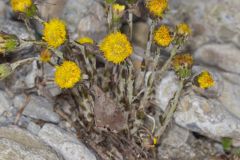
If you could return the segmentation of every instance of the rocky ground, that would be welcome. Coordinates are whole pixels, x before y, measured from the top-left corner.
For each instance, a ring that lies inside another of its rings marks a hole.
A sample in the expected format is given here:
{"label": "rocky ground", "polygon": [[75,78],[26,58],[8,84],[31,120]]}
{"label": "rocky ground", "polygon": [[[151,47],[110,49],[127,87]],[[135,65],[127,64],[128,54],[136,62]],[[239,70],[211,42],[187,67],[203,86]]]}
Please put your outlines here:
{"label": "rocky ground", "polygon": [[[217,84],[209,92],[196,93],[194,88],[190,88],[183,93],[177,110],[174,116],[174,121],[163,138],[161,144],[158,148],[158,160],[176,159],[183,160],[215,160],[222,159],[217,155],[225,155],[221,142],[222,137],[232,138],[234,147],[240,147],[240,23],[239,0],[193,0],[189,1],[183,0],[170,0],[170,11],[166,16],[168,20],[164,23],[175,24],[184,20],[190,24],[193,30],[193,35],[184,51],[192,53],[195,60],[194,73],[197,74],[202,69],[208,69],[213,74]],[[0,160],[76,160],[94,160],[99,158],[95,151],[78,138],[76,129],[72,126],[65,115],[71,114],[71,105],[66,98],[58,98],[62,91],[55,85],[51,81],[44,86],[40,83],[36,84],[37,77],[42,74],[52,80],[54,70],[48,65],[44,65],[44,71],[38,70],[38,63],[34,62],[18,69],[15,73],[5,80],[0,82]],[[102,0],[48,0],[47,4],[43,1],[39,2],[38,6],[43,17],[47,18],[60,17],[68,24],[70,36],[74,39],[82,35],[90,36],[96,40],[101,40],[107,31],[105,11],[102,4]],[[6,0],[1,0],[0,5],[0,30],[6,32],[15,34],[23,38],[31,37],[22,22],[17,21],[12,14]],[[176,75],[169,70],[157,87],[157,93],[156,97],[158,105],[163,111],[177,89],[178,85]],[[147,41],[148,23],[137,19],[134,23],[134,44],[137,51],[142,53]],[[30,57],[39,54],[34,52],[34,47],[28,46],[24,51],[20,51],[6,59],[1,59],[0,62],[7,61],[12,61],[16,58]],[[119,155],[120,159],[125,159]]]}

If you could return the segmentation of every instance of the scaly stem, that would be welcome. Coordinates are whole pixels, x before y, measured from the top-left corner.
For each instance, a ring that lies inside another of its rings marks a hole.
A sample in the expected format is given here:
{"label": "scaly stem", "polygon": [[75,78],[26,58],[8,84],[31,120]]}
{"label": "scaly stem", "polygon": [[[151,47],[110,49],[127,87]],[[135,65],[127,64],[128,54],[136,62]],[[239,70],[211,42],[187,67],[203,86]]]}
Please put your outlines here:
{"label": "scaly stem", "polygon": [[113,18],[112,5],[109,5],[107,18],[108,26],[108,31],[111,32],[112,30],[113,22]]}
{"label": "scaly stem", "polygon": [[41,23],[42,23],[42,24],[46,22],[38,16],[34,16],[34,20],[35,19]]}
{"label": "scaly stem", "polygon": [[128,16],[129,21],[128,19],[129,26],[130,38],[129,36],[130,41],[132,41],[133,31],[133,14],[130,10],[129,13],[129,18]]}
{"label": "scaly stem", "polygon": [[174,56],[175,56],[177,52],[177,48],[179,47],[175,46],[174,47],[171,52],[170,56],[166,62],[165,62],[160,71],[158,74],[157,80],[158,79],[160,79],[162,75],[166,72],[170,65]]}
{"label": "scaly stem", "polygon": [[155,22],[151,19],[150,20],[151,25],[150,26],[149,39],[147,43],[146,51],[146,55],[147,57],[150,56],[151,46],[152,46],[153,34],[155,26]]}
{"label": "scaly stem", "polygon": [[170,107],[166,114],[167,115],[165,121],[164,119],[163,125],[159,128],[160,129],[156,131],[155,136],[156,137],[158,137],[158,141],[163,134],[166,129],[166,128],[172,119],[173,116],[175,111],[176,111],[177,105],[179,101],[180,96],[184,86],[184,81],[182,78],[180,81],[180,85],[175,95],[174,96],[173,100],[169,102]]}
{"label": "scaly stem", "polygon": [[35,57],[31,58],[29,58],[17,61],[11,64],[11,67],[13,71],[18,67],[21,65],[33,62],[35,60],[37,60],[37,58]]}

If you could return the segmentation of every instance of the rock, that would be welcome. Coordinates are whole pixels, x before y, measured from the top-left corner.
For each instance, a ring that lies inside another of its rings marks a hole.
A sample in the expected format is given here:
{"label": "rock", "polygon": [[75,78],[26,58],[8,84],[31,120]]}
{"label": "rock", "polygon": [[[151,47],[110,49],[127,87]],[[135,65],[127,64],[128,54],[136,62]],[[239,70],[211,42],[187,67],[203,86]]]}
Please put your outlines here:
{"label": "rock", "polygon": [[190,4],[188,1],[182,0],[172,0],[174,1],[169,1],[170,5],[170,11],[166,18],[170,23],[173,22],[178,23],[184,21],[190,24],[193,30],[193,37],[190,42],[191,43],[191,47],[195,49],[204,44],[208,42],[216,41],[221,42],[232,42],[238,45],[240,44],[239,38],[240,34],[239,29],[240,23],[239,19],[240,19],[239,9],[240,1],[238,0],[221,0],[220,4],[218,0],[210,0],[206,1],[206,0],[201,1],[197,0],[192,0]]}
{"label": "rock", "polygon": [[87,148],[83,143],[79,142],[77,138],[73,135],[64,131],[56,126],[51,124],[45,124],[41,130],[40,131],[38,135],[41,139],[63,156],[65,160],[96,160],[96,158],[94,154],[89,150]]}
{"label": "rock", "polygon": [[5,92],[4,92],[0,90],[0,117],[2,113],[10,108],[11,105],[9,100],[6,95]]}
{"label": "rock", "polygon": [[166,135],[166,137],[163,137],[162,144],[164,144],[178,148],[179,148],[184,145],[187,141],[190,133],[189,132],[189,131],[180,127],[176,125],[175,125],[171,126],[171,127]]}
{"label": "rock", "polygon": [[150,26],[146,23],[142,22],[136,22],[138,23],[134,23],[133,26],[133,41],[139,46],[143,48],[147,48],[146,47],[148,41],[149,27]]}
{"label": "rock", "polygon": [[36,135],[38,134],[41,128],[40,126],[33,122],[30,122],[27,127],[27,131],[28,130],[32,133]]}
{"label": "rock", "polygon": [[28,73],[24,80],[25,83],[27,88],[33,88],[35,85],[35,80],[38,74],[38,72],[37,61],[34,61],[31,66],[32,66],[31,72]]}
{"label": "rock", "polygon": [[26,131],[15,126],[9,126],[7,127],[1,127],[0,130],[0,159],[3,160],[34,160],[62,160],[62,158],[58,156],[55,152],[51,150],[51,148],[47,146],[42,142],[35,136]]}
{"label": "rock", "polygon": [[209,44],[201,47],[195,52],[194,57],[196,61],[202,63],[206,65],[217,67],[222,70],[239,74],[240,72],[240,49],[235,46],[236,45],[230,44]]}
{"label": "rock", "polygon": [[165,110],[167,106],[169,101],[177,90],[178,88],[177,76],[176,76],[174,72],[167,72],[165,76],[161,81],[159,85],[157,87],[157,91],[159,92],[156,92],[157,102],[159,106],[162,110]]}
{"label": "rock", "polygon": [[[46,95],[46,94],[50,96],[51,97],[55,97],[63,92],[62,91],[58,86],[57,86],[55,82],[51,82],[53,83],[46,83],[46,86],[43,86],[43,92],[44,92],[46,93],[41,93],[42,95]],[[44,67],[44,79],[54,79],[55,68],[48,64],[44,64],[43,69]]]}
{"label": "rock", "polygon": [[56,18],[60,17],[67,1],[68,0],[42,0],[44,1],[39,1],[37,6],[39,10],[40,14],[43,18],[47,20],[49,19]]}
{"label": "rock", "polygon": [[[162,143],[158,148],[158,159],[165,160],[175,159],[180,160],[201,160],[205,159],[208,160],[212,159],[212,155],[224,154],[224,152],[221,145],[217,143],[213,144],[213,143],[206,139],[202,139],[196,138],[191,134],[188,134],[188,140],[183,143],[182,143],[180,147],[177,144],[176,147],[173,143],[167,144],[169,143]],[[182,140],[178,140],[176,141],[180,141]],[[181,137],[182,136],[178,137],[181,138]]]}
{"label": "rock", "polygon": [[13,34],[17,35],[19,38],[24,39],[29,39],[33,38],[29,33],[23,23],[15,22],[16,21],[5,20],[4,23],[2,23],[0,27],[0,31],[2,31],[6,33]]}
{"label": "rock", "polygon": [[89,1],[83,0],[68,0],[68,1],[65,8],[63,12],[62,18],[67,22],[69,31],[73,39],[79,38],[81,36],[88,36],[92,38],[97,41],[103,38],[103,37],[107,32],[106,21],[104,9],[100,4],[100,3],[93,0],[87,0]]}
{"label": "rock", "polygon": [[23,115],[25,115],[35,119],[39,119],[50,122],[57,123],[60,121],[58,114],[56,114],[53,110],[53,103],[44,98],[45,97],[31,95],[30,97],[30,101],[29,102],[25,108],[23,112]]}
{"label": "rock", "polygon": [[6,8],[6,5],[4,1],[0,1],[0,17],[4,17],[5,12]]}
{"label": "rock", "polygon": [[[222,78],[222,82],[223,90],[217,92],[222,92],[218,95],[213,98],[201,95],[196,92],[190,87],[186,92],[183,93],[179,103],[178,108],[174,115],[175,122],[179,125],[192,131],[199,133],[215,140],[219,140],[223,137],[229,137],[236,141],[240,138],[240,119],[238,114],[239,112],[239,106],[240,102],[238,93],[240,88],[223,77]],[[162,80],[159,85],[157,91],[157,98],[159,106],[164,111],[169,101],[173,96],[177,89],[177,78],[173,73],[169,72]],[[218,70],[220,77],[222,72]],[[214,70],[210,71],[214,73]]]}

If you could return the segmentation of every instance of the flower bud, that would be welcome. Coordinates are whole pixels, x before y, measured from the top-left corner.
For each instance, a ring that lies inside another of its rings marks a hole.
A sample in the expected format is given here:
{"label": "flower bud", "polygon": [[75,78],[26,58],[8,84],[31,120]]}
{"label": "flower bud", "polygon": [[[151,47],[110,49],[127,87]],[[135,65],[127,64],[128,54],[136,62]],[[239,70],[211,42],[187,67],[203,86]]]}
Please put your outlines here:
{"label": "flower bud", "polygon": [[114,3],[112,7],[113,11],[113,17],[114,21],[119,21],[119,19],[123,16],[125,8],[125,5],[123,5],[115,3],[115,5]]}
{"label": "flower bud", "polygon": [[178,54],[180,55],[176,55],[173,59],[172,62],[172,66],[175,71],[179,77],[179,78],[183,79],[187,79],[191,74],[191,68],[193,64],[193,59],[191,55],[189,54]]}
{"label": "flower bud", "polygon": [[17,37],[17,36],[9,34],[2,32],[0,32],[0,55],[1,53],[3,54],[13,51],[18,47],[20,43],[18,38]]}
{"label": "flower bud", "polygon": [[4,64],[0,64],[0,80],[4,79],[9,76],[12,72],[13,71],[10,63],[2,63]]}

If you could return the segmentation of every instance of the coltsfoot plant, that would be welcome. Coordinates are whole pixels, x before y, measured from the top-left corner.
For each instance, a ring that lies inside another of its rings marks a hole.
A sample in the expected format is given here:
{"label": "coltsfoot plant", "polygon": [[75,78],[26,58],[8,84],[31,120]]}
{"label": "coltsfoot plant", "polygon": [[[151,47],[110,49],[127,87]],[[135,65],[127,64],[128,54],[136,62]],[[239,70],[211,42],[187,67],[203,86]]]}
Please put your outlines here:
{"label": "coltsfoot plant", "polygon": [[[142,147],[146,150],[154,148],[158,145],[163,134],[172,118],[182,92],[187,83],[191,83],[193,60],[191,54],[182,53],[182,49],[192,32],[188,24],[184,23],[178,24],[174,27],[168,24],[164,24],[165,13],[168,12],[168,0],[146,0],[143,5],[148,11],[148,19],[150,31],[146,48],[141,60],[134,58],[134,43],[132,43],[133,17],[136,12],[134,10],[139,4],[139,0],[127,0],[123,3],[119,4],[114,0],[106,0],[105,2],[107,21],[109,29],[109,33],[99,42],[94,41],[91,37],[80,37],[76,40],[72,39],[68,34],[67,25],[63,20],[57,19],[43,20],[38,14],[36,1],[29,0],[10,0],[11,9],[24,20],[35,19],[43,28],[41,39],[21,39],[14,35],[2,32],[0,34],[0,54],[6,55],[17,50],[24,43],[30,43],[35,46],[39,51],[39,56],[31,59],[20,60],[12,64],[8,63],[0,65],[0,79],[6,78],[20,65],[37,59],[41,64],[48,63],[55,68],[54,80],[55,84],[67,94],[73,98],[78,117],[74,119],[72,123],[77,123],[78,129],[81,128],[87,132],[94,131],[97,133],[108,130],[105,134],[109,135],[113,132],[126,139],[121,151],[126,151],[127,145],[139,155],[138,157],[151,157],[150,153],[142,152]],[[154,106],[155,87],[161,80],[164,74],[167,70],[174,70],[179,80],[179,87],[177,91],[170,101],[167,109],[163,112],[158,111],[158,107]],[[197,82],[196,86],[203,89],[207,89],[214,86],[214,80],[208,71],[204,71],[195,78]],[[129,33],[125,33],[121,31],[122,22],[128,22]],[[163,60],[161,54],[162,50],[168,51],[170,54],[167,60]],[[123,143],[123,139],[120,138],[119,143]],[[105,110],[98,110],[101,108]]]}

